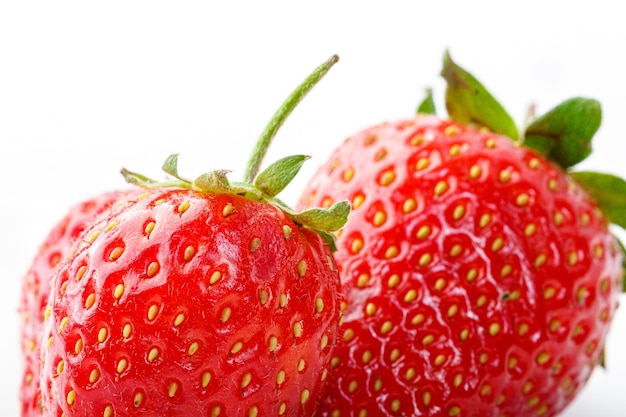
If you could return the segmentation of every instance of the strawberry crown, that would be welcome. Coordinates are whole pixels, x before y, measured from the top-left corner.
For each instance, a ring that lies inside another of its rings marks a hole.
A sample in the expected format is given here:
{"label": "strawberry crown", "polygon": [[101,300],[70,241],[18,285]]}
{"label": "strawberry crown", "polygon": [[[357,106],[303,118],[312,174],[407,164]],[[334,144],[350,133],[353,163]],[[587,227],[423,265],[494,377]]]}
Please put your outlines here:
{"label": "strawberry crown", "polygon": [[[564,169],[568,175],[592,196],[610,223],[615,224],[626,230],[626,180],[611,174],[588,171],[574,171],[574,167],[589,156],[592,151],[591,141],[600,126],[602,115],[601,105],[597,100],[580,97],[575,97],[564,101],[544,114],[537,116],[531,107],[524,127],[520,132],[512,118],[504,108],[474,76],[453,61],[447,50],[444,54],[441,75],[446,80],[445,104],[447,112],[451,119],[462,124],[472,125],[506,136],[541,155]],[[436,110],[431,89],[427,89],[425,98],[418,107],[418,113],[435,114]],[[624,267],[626,271],[626,250],[623,244],[617,240],[623,252]]]}
{"label": "strawberry crown", "polygon": [[123,168],[121,172],[127,182],[146,188],[155,188],[172,187],[189,189],[203,193],[240,195],[253,200],[266,202],[279,208],[290,218],[299,225],[313,230],[323,237],[333,251],[336,250],[334,233],[346,224],[350,209],[349,201],[341,201],[334,204],[329,209],[315,208],[297,212],[276,197],[295,177],[304,163],[309,157],[305,155],[293,155],[278,160],[259,173],[262,161],[273,138],[288,116],[305,96],[323,77],[338,60],[338,56],[333,55],[313,71],[287,98],[274,114],[260,136],[247,163],[243,182],[230,182],[227,177],[228,170],[216,170],[202,174],[194,180],[183,178],[178,171],[178,154],[171,154],[161,168],[170,177],[165,181],[156,181],[140,174]]}

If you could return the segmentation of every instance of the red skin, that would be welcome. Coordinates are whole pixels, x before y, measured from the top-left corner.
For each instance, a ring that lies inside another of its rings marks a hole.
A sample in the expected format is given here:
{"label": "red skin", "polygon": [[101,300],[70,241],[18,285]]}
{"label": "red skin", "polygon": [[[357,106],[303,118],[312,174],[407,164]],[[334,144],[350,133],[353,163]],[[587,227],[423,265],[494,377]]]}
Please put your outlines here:
{"label": "red skin", "polygon": [[50,283],[55,270],[63,255],[88,224],[102,211],[133,193],[131,192],[110,192],[82,202],[72,207],[61,221],[54,226],[41,246],[23,280],[21,297],[20,312],[22,316],[21,337],[24,366],[20,396],[22,417],[38,417],[42,415],[39,385],[40,377],[40,345],[43,329],[43,315],[48,299],[50,291]]}
{"label": "red skin", "polygon": [[337,149],[304,190],[301,207],[325,206],[348,197],[353,203],[353,211],[339,238],[336,256],[346,300],[342,329],[343,339],[336,350],[329,386],[318,416],[366,416],[497,417],[554,416],[572,401],[601,359],[605,338],[621,289],[621,255],[603,217],[587,193],[577,187],[561,169],[503,137],[475,130],[425,115],[416,119],[383,124],[357,133]]}
{"label": "red skin", "polygon": [[237,196],[205,194],[179,189],[154,190],[123,210],[103,213],[90,229],[86,230],[56,274],[50,314],[45,326],[51,338],[49,348],[43,348],[42,383],[46,417],[141,416],[163,417],[176,416],[268,416],[272,415],[313,416],[327,371],[339,321],[339,275],[327,245],[315,232],[297,227],[283,212],[273,206]]}

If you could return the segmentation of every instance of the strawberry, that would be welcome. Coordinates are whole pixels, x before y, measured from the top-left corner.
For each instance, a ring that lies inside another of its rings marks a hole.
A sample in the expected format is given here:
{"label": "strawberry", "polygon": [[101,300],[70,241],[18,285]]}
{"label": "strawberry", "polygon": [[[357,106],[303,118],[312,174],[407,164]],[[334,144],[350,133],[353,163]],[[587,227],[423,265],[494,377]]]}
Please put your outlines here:
{"label": "strawberry", "polygon": [[45,417],[198,416],[313,416],[324,383],[339,323],[340,281],[330,248],[330,233],[344,225],[350,205],[342,201],[328,210],[315,209],[297,213],[275,197],[287,185],[307,158],[303,156],[286,157],[256,174],[271,138],[295,105],[338,59],[334,56],[310,75],[277,112],[260,139],[247,168],[244,183],[229,183],[225,171],[214,171],[190,181],[178,175],[176,154],[168,158],[163,168],[172,178],[163,184],[123,169],[127,181],[146,187],[146,192],[123,207],[104,211],[81,234],[57,269],[45,316],[45,342],[42,351],[42,397]]}
{"label": "strawberry", "polygon": [[[421,416],[508,417],[553,416],[566,407],[585,384],[595,366],[602,361],[604,342],[623,282],[622,255],[617,241],[609,231],[610,221],[625,228],[626,182],[607,174],[574,172],[569,168],[589,153],[589,140],[599,125],[600,107],[594,100],[575,98],[532,121],[519,141],[515,124],[483,86],[445,54],[443,74],[447,81],[446,106],[453,121],[428,114],[366,128],[341,144],[312,179],[302,194],[300,207],[324,207],[347,197],[354,208],[346,226],[339,232],[335,257],[340,270],[345,300],[341,342],[335,350],[328,388],[318,414],[335,417]],[[434,108],[430,96],[419,109]]]}
{"label": "strawberry", "polygon": [[51,230],[34,258],[28,271],[23,280],[20,309],[22,320],[21,333],[22,351],[24,366],[22,383],[20,391],[21,409],[21,417],[37,417],[42,415],[41,406],[41,397],[39,387],[40,374],[39,370],[40,364],[39,343],[41,339],[43,330],[43,315],[50,292],[50,281],[60,260],[71,244],[98,214],[114,204],[120,204],[128,196],[130,192],[111,192],[100,195],[77,204],[71,208],[68,212]]}

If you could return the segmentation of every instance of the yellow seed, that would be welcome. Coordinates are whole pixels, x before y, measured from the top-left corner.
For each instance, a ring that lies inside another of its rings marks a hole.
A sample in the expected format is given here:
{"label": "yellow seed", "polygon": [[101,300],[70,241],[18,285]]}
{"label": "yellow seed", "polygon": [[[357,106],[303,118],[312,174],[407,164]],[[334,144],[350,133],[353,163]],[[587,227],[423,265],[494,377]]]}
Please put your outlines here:
{"label": "yellow seed", "polygon": [[156,225],[154,221],[150,221],[152,222],[147,223],[145,227],[144,232],[148,237],[154,229]]}
{"label": "yellow seed", "polygon": [[75,400],[75,392],[76,391],[72,390],[68,392],[66,400],[67,404],[70,405],[70,406],[74,404]]}
{"label": "yellow seed", "polygon": [[100,371],[96,368],[94,368],[91,372],[89,376],[89,380],[91,384],[96,383],[100,376]]}
{"label": "yellow seed", "polygon": [[306,363],[305,363],[304,359],[301,358],[298,362],[297,368],[298,372],[302,372],[305,368]]}
{"label": "yellow seed", "polygon": [[74,351],[77,355],[81,353],[83,348],[84,344],[83,340],[80,337],[76,342],[75,344]]}
{"label": "yellow seed", "polygon": [[521,323],[518,327],[518,335],[523,336],[527,334],[529,330],[529,328],[528,324],[524,323]]}
{"label": "yellow seed", "polygon": [[453,136],[457,134],[458,133],[458,129],[456,126],[452,125],[451,125],[447,127],[446,127],[444,131],[445,134],[449,136]]}
{"label": "yellow seed", "polygon": [[186,201],[182,203],[178,206],[178,212],[181,214],[185,212],[189,209],[190,205],[191,204],[187,201]]}
{"label": "yellow seed", "polygon": [[111,231],[114,228],[118,225],[119,225],[119,222],[117,221],[112,221],[105,227],[104,231],[107,232]]}
{"label": "yellow seed", "polygon": [[353,199],[352,204],[352,208],[353,210],[359,208],[365,201],[365,196],[361,194],[357,194]]}
{"label": "yellow seed", "polygon": [[530,223],[525,227],[524,232],[525,236],[528,237],[534,235],[537,230],[537,228],[536,224],[532,223]]}
{"label": "yellow seed", "polygon": [[395,172],[391,170],[389,170],[384,172],[381,176],[379,180],[379,184],[382,186],[387,186],[393,182],[395,180],[396,176]]}
{"label": "yellow seed", "polygon": [[97,338],[100,343],[103,343],[106,339],[108,335],[108,333],[107,329],[103,327],[99,330]]}
{"label": "yellow seed", "polygon": [[186,247],[184,251],[183,257],[185,261],[190,261],[195,254],[196,252],[196,248],[193,246],[190,245]]}
{"label": "yellow seed", "polygon": [[103,415],[103,417],[112,417],[113,415],[113,408],[111,405],[107,405],[104,410]]}
{"label": "yellow seed", "polygon": [[284,237],[288,240],[291,236],[293,231],[292,232],[292,228],[288,225],[283,225],[282,229]]}
{"label": "yellow seed", "polygon": [[571,266],[575,265],[578,261],[578,254],[575,252],[569,252],[567,256],[568,264]]}
{"label": "yellow seed", "polygon": [[417,313],[411,320],[411,324],[414,325],[418,325],[424,322],[425,320],[425,315],[421,313]]}
{"label": "yellow seed", "polygon": [[476,268],[472,268],[467,272],[466,276],[466,280],[469,282],[471,282],[476,279],[477,275],[478,277],[478,272]]}
{"label": "yellow seed", "polygon": [[499,175],[499,181],[502,183],[506,183],[510,181],[511,179],[511,171],[509,170],[502,170]]}
{"label": "yellow seed", "polygon": [[452,257],[456,257],[460,255],[463,251],[463,248],[461,244],[456,244],[450,249],[449,256]]}
{"label": "yellow seed", "polygon": [[545,264],[547,260],[547,255],[543,253],[541,253],[536,257],[534,262],[534,266],[538,268]]}
{"label": "yellow seed", "polygon": [[423,157],[419,159],[416,164],[416,170],[419,171],[426,169],[430,164],[430,160],[428,158],[424,157]]}
{"label": "yellow seed", "polygon": [[447,315],[450,318],[454,316],[458,313],[459,309],[458,305],[454,304],[448,308]]}
{"label": "yellow seed", "polygon": [[286,306],[287,302],[287,298],[286,294],[282,293],[281,294],[279,298],[279,304],[280,308],[284,308]]}
{"label": "yellow seed", "polygon": [[399,252],[399,248],[398,250],[397,246],[391,246],[389,247],[388,247],[385,253],[385,259],[389,259],[393,258],[397,256]]}
{"label": "yellow seed", "polygon": [[124,252],[125,248],[123,247],[117,246],[119,247],[115,247],[111,252],[109,256],[109,260],[114,261],[120,258],[121,256]]}
{"label": "yellow seed", "polygon": [[230,215],[234,212],[234,208],[232,204],[231,203],[227,203],[223,208],[223,209],[222,213],[224,217],[226,217]]}
{"label": "yellow seed", "polygon": [[159,352],[158,348],[155,347],[151,349],[148,354],[148,361],[152,362],[156,360],[157,359],[159,355]]}
{"label": "yellow seed", "polygon": [[60,375],[63,371],[65,363],[63,360],[60,360],[57,366],[57,375]]}
{"label": "yellow seed", "polygon": [[327,334],[323,334],[320,343],[320,350],[324,350],[328,345],[328,343],[329,339]]}
{"label": "yellow seed", "polygon": [[257,417],[259,412],[259,411],[257,406],[253,406],[249,409],[248,413],[248,417]]}
{"label": "yellow seed", "polygon": [[349,182],[354,176],[355,172],[353,168],[349,167],[342,173],[342,178],[344,181],[345,182]]}
{"label": "yellow seed", "polygon": [[148,320],[151,321],[155,319],[159,311],[159,306],[155,304],[149,307],[147,315]]}
{"label": "yellow seed", "polygon": [[427,391],[422,395],[422,400],[424,405],[428,407],[431,401],[431,393]]}
{"label": "yellow seed", "polygon": [[315,301],[315,309],[317,314],[321,313],[324,309],[324,303],[323,299],[318,297]]}
{"label": "yellow seed", "polygon": [[499,250],[503,247],[504,243],[504,239],[501,237],[497,237],[493,242],[491,248],[492,251],[495,252]]}
{"label": "yellow seed", "polygon": [[556,226],[561,226],[564,221],[564,215],[561,211],[557,211],[554,215],[553,217],[553,221]]}
{"label": "yellow seed", "polygon": [[278,415],[284,415],[287,409],[286,403],[284,402],[282,402],[279,407],[278,411]]}
{"label": "yellow seed", "polygon": [[219,406],[213,406],[211,410],[211,417],[218,417],[221,413],[221,407]]}
{"label": "yellow seed", "polygon": [[414,368],[410,368],[406,371],[405,375],[405,379],[408,381],[412,380],[415,378],[416,374],[416,372]]}
{"label": "yellow seed", "polygon": [[443,290],[445,288],[446,284],[446,282],[444,278],[438,278],[435,283],[434,288],[434,290],[439,291]]}
{"label": "yellow seed", "polygon": [[469,329],[464,329],[460,332],[459,336],[462,341],[466,341],[469,336]]}
{"label": "yellow seed", "polygon": [[209,281],[210,285],[214,285],[216,283],[221,279],[222,275],[220,271],[213,271],[213,272],[210,277]]}
{"label": "yellow seed", "polygon": [[476,304],[477,307],[482,307],[486,304],[488,300],[486,296],[483,294],[478,297]]}
{"label": "yellow seed", "polygon": [[512,271],[512,266],[508,264],[506,265],[504,265],[501,270],[501,276],[504,277],[508,276]]}
{"label": "yellow seed", "polygon": [[449,409],[448,414],[448,416],[455,417],[453,416],[457,416],[460,414],[461,410],[458,406],[453,406]]}
{"label": "yellow seed", "polygon": [[363,247],[364,243],[362,239],[358,238],[357,238],[353,240],[351,246],[351,252],[354,254],[358,253]]}
{"label": "yellow seed", "polygon": [[442,180],[443,181],[439,181],[435,186],[434,191],[435,196],[440,196],[444,194],[448,189],[449,187],[447,182]]}
{"label": "yellow seed", "polygon": [[174,322],[174,326],[178,327],[179,326],[182,324],[185,319],[185,315],[182,313],[180,313],[175,317]]}
{"label": "yellow seed", "polygon": [[101,234],[101,232],[100,230],[96,230],[87,238],[87,242],[89,243],[93,243],[97,237]]}
{"label": "yellow seed", "polygon": [[482,174],[482,170],[480,166],[478,165],[473,165],[470,169],[469,174],[470,178],[474,179],[478,178]]}
{"label": "yellow seed", "polygon": [[398,413],[398,412],[401,408],[401,402],[399,399],[395,399],[393,400],[392,400],[390,408],[393,413]]}
{"label": "yellow seed", "polygon": [[127,323],[124,327],[123,330],[123,336],[126,340],[131,335],[132,327],[131,325]]}
{"label": "yellow seed", "polygon": [[400,350],[396,348],[391,351],[389,358],[391,362],[394,362],[399,359],[400,355]]}
{"label": "yellow seed", "polygon": [[446,360],[446,356],[444,354],[440,354],[435,357],[435,361],[434,362],[435,366],[440,366],[444,364]]}
{"label": "yellow seed", "polygon": [[390,276],[387,282],[387,284],[389,288],[393,288],[397,287],[400,283],[400,277],[398,274],[394,274]]}
{"label": "yellow seed", "polygon": [[210,372],[204,372],[202,376],[201,383],[202,387],[205,388],[207,387],[211,380],[212,376]]}
{"label": "yellow seed", "polygon": [[307,263],[303,260],[298,263],[297,268],[299,276],[302,277],[306,274],[307,268]]}
{"label": "yellow seed", "polygon": [[414,211],[417,207],[417,202],[413,199],[412,198],[408,198],[408,199],[404,201],[403,206],[403,211],[405,214]]}
{"label": "yellow seed", "polygon": [[491,323],[489,327],[489,333],[491,336],[495,336],[500,333],[501,327],[499,323],[495,322],[493,323]]}
{"label": "yellow seed", "polygon": [[364,273],[361,273],[357,279],[357,286],[360,288],[364,288],[368,283],[370,279],[370,277],[368,274]]}
{"label": "yellow seed", "polygon": [[95,293],[91,293],[87,298],[85,304],[85,308],[88,309],[89,309],[94,305],[96,297]]}
{"label": "yellow seed", "polygon": [[277,374],[276,381],[277,385],[280,385],[284,383],[285,379],[285,372],[282,370],[280,370]]}
{"label": "yellow seed", "polygon": [[549,299],[553,298],[556,294],[556,289],[553,287],[548,287],[544,289],[543,294],[544,299]]}
{"label": "yellow seed", "polygon": [[260,247],[261,243],[261,239],[257,237],[256,237],[252,239],[250,246],[250,252],[252,253],[254,252]]}
{"label": "yellow seed", "polygon": [[172,398],[175,396],[178,389],[178,383],[175,381],[173,381],[169,384],[168,389],[168,395],[171,399]]}
{"label": "yellow seed", "polygon": [[300,322],[295,322],[293,326],[293,333],[295,337],[301,337],[303,332],[302,323]]}
{"label": "yellow seed", "polygon": [[78,270],[75,277],[77,281],[80,281],[83,277],[87,270],[87,266],[86,265],[82,265]]}
{"label": "yellow seed", "polygon": [[390,321],[386,321],[381,325],[380,332],[381,334],[385,334],[392,330],[393,326],[393,323]]}
{"label": "yellow seed", "polygon": [[528,166],[532,169],[536,169],[540,166],[540,162],[537,158],[533,158],[529,161]]}
{"label": "yellow seed", "polygon": [[381,379],[379,378],[377,378],[374,383],[374,390],[375,392],[379,392],[382,388],[383,384]]}
{"label": "yellow seed", "polygon": [[137,392],[134,397],[133,402],[133,406],[136,408],[140,407],[143,402],[144,398],[144,394],[141,392]]}
{"label": "yellow seed", "polygon": [[128,367],[128,363],[127,359],[122,358],[118,363],[116,369],[119,374],[123,373],[127,368]]}
{"label": "yellow seed", "polygon": [[265,305],[267,303],[269,295],[268,294],[267,290],[263,289],[259,290],[259,302],[261,305]]}
{"label": "yellow seed", "polygon": [[464,215],[466,209],[464,205],[458,205],[454,208],[453,213],[453,219],[456,221],[460,220]]}
{"label": "yellow seed", "polygon": [[276,336],[271,336],[268,343],[268,348],[270,352],[274,352],[278,345],[278,340]]}
{"label": "yellow seed", "polygon": [[494,138],[490,138],[486,140],[485,145],[487,148],[491,149],[496,147],[496,141]]}
{"label": "yellow seed", "polygon": [[[193,356],[199,349],[199,343],[197,342],[192,342],[189,347],[187,352],[189,356]],[[235,344],[231,350],[231,353],[237,353],[242,347],[243,346],[241,342],[240,342],[235,343]]]}
{"label": "yellow seed", "polygon": [[432,255],[429,253],[425,253],[421,255],[418,262],[420,264],[418,265],[422,267],[426,266],[432,262]]}
{"label": "yellow seed", "polygon": [[547,184],[547,188],[551,191],[557,191],[558,189],[558,183],[556,179],[552,178],[548,180]]}
{"label": "yellow seed", "polygon": [[521,207],[528,205],[530,201],[530,196],[526,193],[522,193],[518,195],[516,199],[516,204]]}
{"label": "yellow seed", "polygon": [[221,323],[224,323],[228,321],[232,314],[232,310],[230,307],[226,307],[222,310],[220,318]]}
{"label": "yellow seed", "polygon": [[404,301],[408,303],[409,303],[414,301],[417,297],[417,292],[415,289],[411,289],[405,294]]}
{"label": "yellow seed", "polygon": [[422,240],[423,239],[427,238],[430,234],[431,232],[431,228],[427,225],[422,225],[418,230],[417,235],[416,233],[417,238]]}
{"label": "yellow seed", "polygon": [[374,226],[378,227],[385,223],[386,219],[386,213],[382,211],[379,211],[375,213],[375,214],[372,222]]}
{"label": "yellow seed", "polygon": [[450,147],[449,151],[449,155],[452,156],[458,156],[461,152],[461,146],[458,144],[454,144]]}
{"label": "yellow seed", "polygon": [[121,283],[117,285],[114,291],[114,298],[116,299],[120,299],[123,294],[125,289],[124,284]]}
{"label": "yellow seed", "polygon": [[549,353],[543,352],[537,356],[536,361],[539,365],[543,365],[547,363],[549,361],[550,357]]}
{"label": "yellow seed", "polygon": [[244,374],[241,381],[241,387],[244,388],[248,386],[251,383],[252,379],[252,374],[249,372],[248,372]]}
{"label": "yellow seed", "polygon": [[160,265],[158,262],[154,261],[149,264],[147,271],[147,276],[150,278],[154,277],[159,271],[160,269]]}
{"label": "yellow seed", "polygon": [[481,216],[479,220],[479,226],[481,229],[484,228],[490,224],[492,219],[490,214],[486,213],[482,215]]}
{"label": "yellow seed", "polygon": [[427,335],[422,339],[422,345],[426,346],[434,342],[435,341],[435,337],[431,334]]}
{"label": "yellow seed", "polygon": [[371,302],[368,302],[365,307],[365,311],[368,316],[371,316],[375,314],[377,309],[375,304]]}
{"label": "yellow seed", "polygon": [[67,324],[69,320],[70,319],[66,316],[61,319],[59,326],[59,333],[63,331]]}
{"label": "yellow seed", "polygon": [[366,364],[370,362],[372,358],[372,354],[371,351],[367,350],[362,354],[362,362]]}

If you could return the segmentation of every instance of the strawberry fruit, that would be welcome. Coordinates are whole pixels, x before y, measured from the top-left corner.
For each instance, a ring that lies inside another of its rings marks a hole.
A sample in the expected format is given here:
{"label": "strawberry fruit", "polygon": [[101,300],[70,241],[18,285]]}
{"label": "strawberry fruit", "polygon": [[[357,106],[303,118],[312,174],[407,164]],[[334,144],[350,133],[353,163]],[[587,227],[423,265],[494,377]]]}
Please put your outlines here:
{"label": "strawberry fruit", "polygon": [[[607,174],[575,173],[569,168],[589,154],[589,140],[599,125],[599,105],[593,100],[575,98],[530,122],[522,142],[510,117],[477,80],[453,62],[446,53],[442,74],[448,83],[445,103],[452,121],[428,114],[366,128],[345,141],[313,178],[302,195],[300,207],[328,206],[347,197],[354,207],[347,224],[339,233],[335,257],[340,270],[345,301],[341,340],[335,352],[327,391],[318,414],[331,417],[426,416],[500,417],[553,416],[567,406],[584,385],[595,366],[602,361],[604,342],[623,281],[622,256],[618,242],[609,232],[609,222],[625,225],[626,182]],[[434,108],[431,96],[419,109]]]}
{"label": "strawberry fruit", "polygon": [[182,416],[313,416],[323,387],[339,322],[339,277],[330,249],[330,233],[344,225],[350,205],[342,201],[328,210],[311,209],[297,214],[275,197],[289,183],[307,157],[291,156],[272,164],[257,176],[259,163],[270,141],[287,114],[337,60],[335,56],[315,70],[281,107],[263,134],[246,170],[246,183],[229,183],[225,171],[214,171],[190,181],[178,175],[176,154],[168,158],[163,168],[173,178],[164,184],[123,169],[127,181],[146,187],[147,191],[124,207],[107,210],[85,229],[57,270],[46,312],[45,341],[42,351],[42,394],[45,417]]}
{"label": "strawberry fruit", "polygon": [[23,366],[23,376],[20,390],[21,412],[22,417],[37,417],[42,415],[41,398],[39,386],[40,378],[40,344],[43,332],[44,314],[50,291],[50,284],[55,271],[60,261],[72,243],[99,213],[114,205],[123,204],[124,199],[130,197],[129,192],[111,192],[100,195],[77,204],[71,208],[68,212],[51,230],[42,244],[22,282],[20,313],[22,318],[21,335]]}

